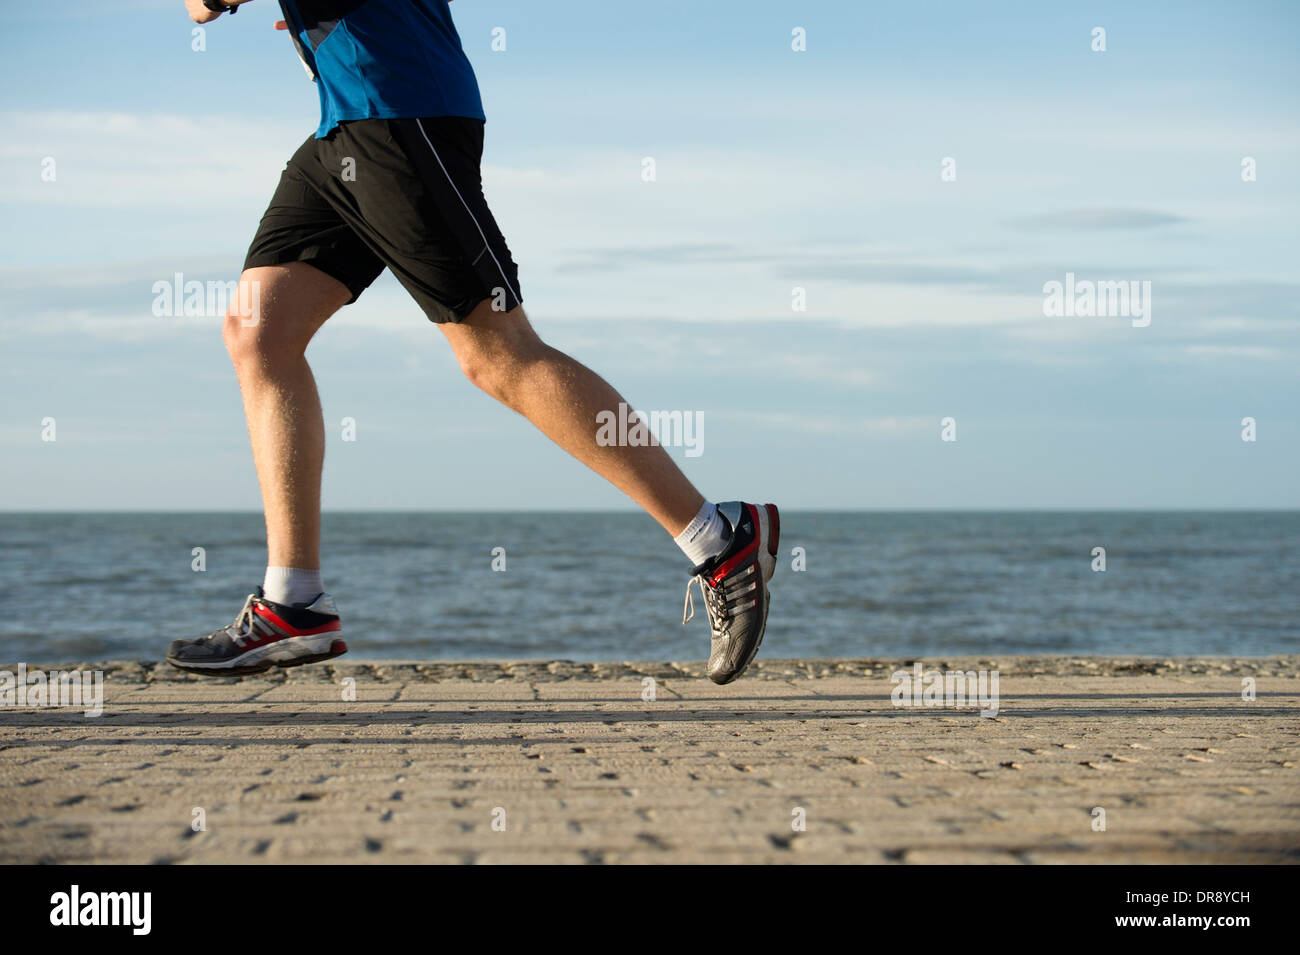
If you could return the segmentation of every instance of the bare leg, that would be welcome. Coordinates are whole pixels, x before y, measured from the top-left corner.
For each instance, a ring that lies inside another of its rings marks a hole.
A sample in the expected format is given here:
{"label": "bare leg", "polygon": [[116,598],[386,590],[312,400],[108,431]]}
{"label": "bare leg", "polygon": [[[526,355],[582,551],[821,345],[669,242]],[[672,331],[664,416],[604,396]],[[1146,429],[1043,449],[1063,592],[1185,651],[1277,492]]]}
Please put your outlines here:
{"label": "bare leg", "polygon": [[677,536],[694,518],[704,500],[663,448],[655,445],[639,447],[601,446],[596,440],[598,412],[617,412],[622,397],[605,381],[582,364],[540,341],[521,307],[505,313],[492,311],[489,301],[483,301],[463,323],[438,325],[449,341],[464,372],[472,383],[522,415],[570,454],[615,485],[651,515],[671,536]]}
{"label": "bare leg", "polygon": [[223,336],[239,381],[265,512],[269,565],[319,569],[320,491],[325,441],[323,417],[314,378],[305,357],[306,347],[320,326],[351,296],[344,284],[303,262],[246,270],[241,277],[240,292],[225,319]]}

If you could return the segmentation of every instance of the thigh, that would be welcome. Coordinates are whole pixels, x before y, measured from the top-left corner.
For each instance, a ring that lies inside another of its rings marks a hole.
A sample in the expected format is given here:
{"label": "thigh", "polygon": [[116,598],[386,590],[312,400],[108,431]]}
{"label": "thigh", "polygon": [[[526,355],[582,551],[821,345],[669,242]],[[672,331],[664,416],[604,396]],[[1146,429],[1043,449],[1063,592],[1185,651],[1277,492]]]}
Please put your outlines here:
{"label": "thigh", "polygon": [[309,138],[289,161],[255,233],[244,262],[244,271],[303,262],[345,286],[349,293],[347,301],[354,301],[383,270],[384,264],[312,181],[316,140]]}

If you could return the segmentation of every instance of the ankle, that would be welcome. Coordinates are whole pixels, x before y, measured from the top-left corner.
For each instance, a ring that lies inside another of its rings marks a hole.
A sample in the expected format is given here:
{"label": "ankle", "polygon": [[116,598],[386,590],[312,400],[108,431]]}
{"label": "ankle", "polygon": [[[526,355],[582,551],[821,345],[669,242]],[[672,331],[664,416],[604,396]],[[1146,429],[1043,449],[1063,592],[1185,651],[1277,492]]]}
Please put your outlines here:
{"label": "ankle", "polygon": [[694,566],[701,566],[725,550],[731,537],[732,529],[730,523],[714,504],[705,500],[692,521],[673,539]]}
{"label": "ankle", "polygon": [[301,568],[281,566],[267,566],[263,587],[263,596],[271,602],[288,606],[309,604],[324,591],[321,571],[317,568]]}

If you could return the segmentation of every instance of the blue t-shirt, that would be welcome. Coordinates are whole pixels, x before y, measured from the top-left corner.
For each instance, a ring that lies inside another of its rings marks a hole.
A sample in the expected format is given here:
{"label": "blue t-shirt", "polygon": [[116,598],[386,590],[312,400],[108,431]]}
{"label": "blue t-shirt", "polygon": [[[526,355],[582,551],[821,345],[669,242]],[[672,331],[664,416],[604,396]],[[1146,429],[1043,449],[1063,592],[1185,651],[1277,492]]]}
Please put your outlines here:
{"label": "blue t-shirt", "polygon": [[315,137],[324,138],[340,121],[368,118],[408,118],[434,116],[458,116],[481,119],[485,118],[476,79],[452,20],[447,0],[279,0],[288,26],[304,65],[317,84],[321,107],[321,121]]}

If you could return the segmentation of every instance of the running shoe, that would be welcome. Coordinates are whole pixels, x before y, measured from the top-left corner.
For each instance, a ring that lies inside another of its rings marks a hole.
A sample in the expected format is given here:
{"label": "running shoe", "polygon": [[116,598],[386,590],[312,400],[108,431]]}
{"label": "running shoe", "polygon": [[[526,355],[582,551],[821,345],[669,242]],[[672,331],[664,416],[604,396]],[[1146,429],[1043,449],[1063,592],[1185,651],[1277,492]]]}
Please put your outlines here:
{"label": "running shoe", "polygon": [[232,623],[225,628],[195,639],[177,639],[172,642],[166,654],[167,661],[177,668],[209,676],[245,675],[262,672],[273,666],[288,667],[330,659],[346,652],[339,615],[331,597],[324,592],[307,606],[289,606],[267,600],[259,586],[247,598],[243,607]]}
{"label": "running shoe", "polygon": [[707,673],[710,679],[719,684],[729,683],[741,676],[754,658],[764,637],[770,599],[767,585],[774,572],[780,531],[779,511],[774,504],[758,505],[735,501],[716,505],[732,528],[731,539],[723,552],[693,570],[693,576],[688,582],[683,608],[683,625],[692,619],[695,613],[693,587],[698,586],[708,612],[712,637]]}

